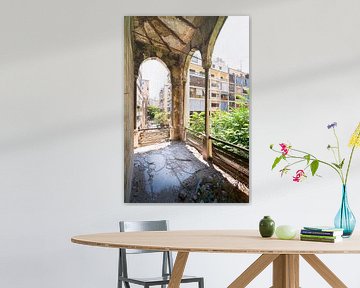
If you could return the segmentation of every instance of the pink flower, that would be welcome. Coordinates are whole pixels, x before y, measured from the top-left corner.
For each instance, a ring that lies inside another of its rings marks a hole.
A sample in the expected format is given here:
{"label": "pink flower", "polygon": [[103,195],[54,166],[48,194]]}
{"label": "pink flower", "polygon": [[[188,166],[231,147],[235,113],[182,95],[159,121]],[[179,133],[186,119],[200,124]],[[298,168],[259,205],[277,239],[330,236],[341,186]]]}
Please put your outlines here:
{"label": "pink flower", "polygon": [[299,182],[304,178],[306,177],[304,170],[299,170],[297,171],[295,176],[293,176],[293,181],[295,182]]}
{"label": "pink flower", "polygon": [[285,144],[283,143],[278,144],[280,145],[281,149],[283,155],[287,155],[289,151],[289,147]]}

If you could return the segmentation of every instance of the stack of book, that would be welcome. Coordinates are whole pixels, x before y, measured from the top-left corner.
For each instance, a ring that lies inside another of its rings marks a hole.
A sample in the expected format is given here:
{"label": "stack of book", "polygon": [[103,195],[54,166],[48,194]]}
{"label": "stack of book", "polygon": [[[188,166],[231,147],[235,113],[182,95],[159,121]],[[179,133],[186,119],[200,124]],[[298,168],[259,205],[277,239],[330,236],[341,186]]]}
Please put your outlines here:
{"label": "stack of book", "polygon": [[335,243],[341,241],[342,241],[343,229],[339,228],[329,227],[316,226],[314,227],[303,227],[300,234],[300,239],[303,241],[311,241],[322,242]]}

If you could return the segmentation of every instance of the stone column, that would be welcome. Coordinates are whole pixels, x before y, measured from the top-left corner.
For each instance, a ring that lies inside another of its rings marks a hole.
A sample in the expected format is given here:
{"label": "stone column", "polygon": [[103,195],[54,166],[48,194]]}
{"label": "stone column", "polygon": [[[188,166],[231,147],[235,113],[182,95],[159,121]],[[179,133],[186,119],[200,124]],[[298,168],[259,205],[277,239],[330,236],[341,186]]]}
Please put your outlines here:
{"label": "stone column", "polygon": [[182,120],[183,112],[183,103],[182,99],[183,95],[183,88],[181,68],[176,65],[172,65],[169,69],[171,73],[172,95],[172,126],[170,129],[170,140],[181,140],[182,138],[183,118]]}
{"label": "stone column", "polygon": [[187,98],[186,92],[187,94],[188,92],[186,87],[187,83],[187,81],[188,80],[184,79],[182,81],[182,95],[183,93],[182,102],[182,120],[180,128],[181,139],[182,141],[186,141],[186,126],[188,119],[187,121],[188,114],[187,116],[188,110],[186,109],[188,109],[187,105],[185,102]]}
{"label": "stone column", "polygon": [[204,64],[203,67],[205,71],[205,135],[203,139],[203,149],[202,154],[204,159],[207,160],[211,160],[212,158],[212,148],[210,136],[210,87],[209,72],[211,65],[211,63],[207,63],[209,64]]}

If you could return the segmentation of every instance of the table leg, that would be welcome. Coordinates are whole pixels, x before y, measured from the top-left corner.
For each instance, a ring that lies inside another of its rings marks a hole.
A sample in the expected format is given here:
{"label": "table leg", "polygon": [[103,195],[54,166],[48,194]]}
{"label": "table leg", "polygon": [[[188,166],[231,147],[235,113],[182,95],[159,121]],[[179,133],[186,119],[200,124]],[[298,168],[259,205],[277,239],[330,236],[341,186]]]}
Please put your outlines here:
{"label": "table leg", "polygon": [[302,254],[301,256],[316,270],[331,287],[338,288],[347,288],[347,286],[329,269],[316,255],[312,254]]}
{"label": "table leg", "polygon": [[242,273],[239,277],[228,286],[228,288],[243,288],[245,287],[257,276],[271,263],[280,255],[277,254],[263,254]]}
{"label": "table leg", "polygon": [[168,287],[169,288],[179,288],[186,264],[188,258],[189,252],[178,252],[176,258],[173,269]]}
{"label": "table leg", "polygon": [[281,254],[278,258],[274,260],[273,265],[273,284],[272,288],[299,288],[299,255],[287,254]]}

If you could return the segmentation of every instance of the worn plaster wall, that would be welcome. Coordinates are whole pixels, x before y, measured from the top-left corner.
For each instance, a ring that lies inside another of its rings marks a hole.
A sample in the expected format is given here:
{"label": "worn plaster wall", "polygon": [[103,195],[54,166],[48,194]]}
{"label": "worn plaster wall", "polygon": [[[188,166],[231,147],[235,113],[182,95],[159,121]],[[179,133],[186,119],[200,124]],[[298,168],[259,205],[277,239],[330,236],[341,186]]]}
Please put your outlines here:
{"label": "worn plaster wall", "polygon": [[[356,0],[328,1],[241,0],[219,5],[218,1],[191,1],[173,2],[161,0],[155,1],[80,0],[46,1],[42,0],[22,1],[5,0],[1,2],[0,17],[0,281],[0,287],[21,288],[40,288],[116,287],[117,250],[78,246],[70,243],[70,236],[77,234],[118,230],[117,220],[170,219],[171,229],[221,229],[256,228],[261,217],[270,214],[278,224],[306,225],[330,223],[338,208],[341,195],[339,182],[330,171],[320,167],[321,178],[310,179],[298,185],[269,171],[274,155],[268,149],[269,144],[286,141],[317,153],[324,158],[329,156],[326,147],[332,139],[325,126],[328,122],[337,121],[343,149],[347,150],[347,140],[359,118],[360,96],[360,39],[358,35],[360,2]],[[251,22],[252,136],[251,155],[251,198],[249,205],[123,205],[124,173],[124,110],[123,94],[124,60],[123,15],[160,15],[173,14],[234,15],[250,15]],[[255,259],[255,255],[195,254],[190,256],[186,273],[205,276],[207,288],[224,288]],[[360,287],[360,279],[357,274],[358,255],[323,256],[321,258],[352,288]],[[360,171],[360,154],[356,151],[349,183],[349,200],[355,215],[360,216],[360,184],[358,180]],[[301,260],[301,286],[321,288],[329,286]],[[147,256],[146,259],[135,257],[129,272],[151,274],[161,271]],[[267,269],[249,287],[270,287],[271,271]]]}
{"label": "worn plaster wall", "polygon": [[124,104],[124,136],[127,141],[124,141],[124,198],[127,203],[130,198],[132,174],[133,170],[133,155],[134,139],[133,135],[134,129],[134,110],[136,93],[135,91],[136,87],[135,85],[133,51],[132,28],[131,17],[124,17],[124,94],[123,98]]}

